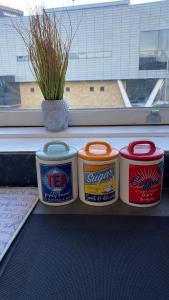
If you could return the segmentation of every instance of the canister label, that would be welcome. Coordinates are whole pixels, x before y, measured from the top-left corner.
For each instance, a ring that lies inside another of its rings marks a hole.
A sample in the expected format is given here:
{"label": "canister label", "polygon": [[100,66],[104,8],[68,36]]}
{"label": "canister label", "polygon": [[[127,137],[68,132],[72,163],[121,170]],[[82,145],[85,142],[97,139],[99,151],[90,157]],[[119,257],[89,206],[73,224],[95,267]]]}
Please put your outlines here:
{"label": "canister label", "polygon": [[84,179],[84,184],[85,200],[87,200],[93,202],[103,202],[110,201],[114,199],[115,199],[115,191],[116,187],[115,176],[115,163],[110,163],[112,164],[98,165],[91,165],[85,164],[83,165]]}
{"label": "canister label", "polygon": [[143,165],[145,166],[137,165],[129,165],[129,201],[130,203],[141,204],[150,204],[156,202],[160,200],[161,186],[162,182],[163,166],[163,162],[161,162],[161,163],[153,165]]}
{"label": "canister label", "polygon": [[73,196],[72,179],[72,163],[65,163],[67,164],[53,165],[46,165],[40,164],[41,185],[42,188],[43,200],[48,202],[52,202],[59,203],[67,201],[72,200]]}

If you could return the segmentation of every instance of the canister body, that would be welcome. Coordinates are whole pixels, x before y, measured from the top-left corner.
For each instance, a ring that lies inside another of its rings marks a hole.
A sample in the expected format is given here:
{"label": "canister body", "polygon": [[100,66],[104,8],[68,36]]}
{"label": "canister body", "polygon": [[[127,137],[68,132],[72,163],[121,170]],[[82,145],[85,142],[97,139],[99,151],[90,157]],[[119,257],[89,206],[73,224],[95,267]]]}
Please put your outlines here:
{"label": "canister body", "polygon": [[85,160],[82,158],[78,157],[78,166],[79,188],[79,196],[81,201],[87,204],[95,206],[103,206],[108,205],[114,203],[118,199],[119,191],[119,158],[117,157],[111,160],[107,161],[99,161]]}
{"label": "canister body", "polygon": [[155,205],[159,203],[161,195],[163,174],[163,165],[164,159],[163,157],[157,160],[149,161],[141,161],[131,160],[124,157],[120,155],[120,196],[121,200],[127,204],[132,206],[143,207],[150,207]]}
{"label": "canister body", "polygon": [[77,174],[77,156],[64,160],[56,161],[45,161],[40,159],[36,156],[36,163],[38,183],[39,195],[40,200],[45,204],[53,206],[58,206],[67,204],[72,202],[76,200],[78,195]]}

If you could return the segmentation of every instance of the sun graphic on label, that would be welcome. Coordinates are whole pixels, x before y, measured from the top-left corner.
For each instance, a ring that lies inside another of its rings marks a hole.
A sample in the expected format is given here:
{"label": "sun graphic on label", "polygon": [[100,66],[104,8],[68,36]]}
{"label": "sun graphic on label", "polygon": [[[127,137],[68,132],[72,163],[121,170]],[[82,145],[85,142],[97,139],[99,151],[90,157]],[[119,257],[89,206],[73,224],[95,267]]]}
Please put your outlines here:
{"label": "sun graphic on label", "polygon": [[154,186],[160,184],[160,179],[161,179],[159,175],[160,175],[157,169],[150,168],[146,168],[144,169],[140,169],[138,170],[136,175],[131,178],[131,186],[134,187],[138,188],[138,187],[143,190],[148,191]]}

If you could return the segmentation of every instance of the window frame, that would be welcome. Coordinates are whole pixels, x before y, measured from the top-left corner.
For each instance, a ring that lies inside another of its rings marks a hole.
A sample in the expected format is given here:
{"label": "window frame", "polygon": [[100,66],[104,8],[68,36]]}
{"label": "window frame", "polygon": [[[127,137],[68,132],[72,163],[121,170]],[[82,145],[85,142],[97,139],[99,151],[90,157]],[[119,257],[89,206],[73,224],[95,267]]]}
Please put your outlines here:
{"label": "window frame", "polygon": [[[169,108],[126,108],[124,109],[71,109],[69,116],[69,126],[101,126],[126,125],[130,126],[135,125],[169,125]],[[21,126],[30,127],[43,126],[43,121],[42,114],[41,110],[30,109],[24,110],[19,109],[12,110],[0,110],[0,127],[14,127]]]}

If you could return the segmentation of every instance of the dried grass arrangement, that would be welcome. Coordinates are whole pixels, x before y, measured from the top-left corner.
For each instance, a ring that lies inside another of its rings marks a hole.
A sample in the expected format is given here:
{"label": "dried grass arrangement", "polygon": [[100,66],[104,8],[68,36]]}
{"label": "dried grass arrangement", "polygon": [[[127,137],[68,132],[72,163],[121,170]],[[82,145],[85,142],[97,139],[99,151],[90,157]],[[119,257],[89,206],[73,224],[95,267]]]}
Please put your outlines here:
{"label": "dried grass arrangement", "polygon": [[[14,26],[17,31],[22,38],[27,49],[33,69],[36,80],[39,86],[45,100],[62,100],[64,91],[66,71],[67,71],[69,55],[70,49],[74,35],[72,31],[71,21],[69,17],[70,26],[68,31],[60,18],[58,19],[55,12],[47,13],[45,9],[42,7],[40,8],[36,8],[32,10],[31,14],[28,18],[28,26],[25,26],[25,24],[14,24]],[[64,40],[62,37],[64,34]]]}

